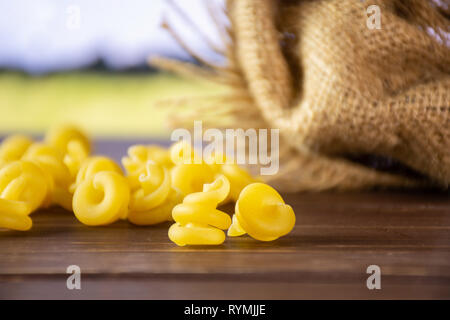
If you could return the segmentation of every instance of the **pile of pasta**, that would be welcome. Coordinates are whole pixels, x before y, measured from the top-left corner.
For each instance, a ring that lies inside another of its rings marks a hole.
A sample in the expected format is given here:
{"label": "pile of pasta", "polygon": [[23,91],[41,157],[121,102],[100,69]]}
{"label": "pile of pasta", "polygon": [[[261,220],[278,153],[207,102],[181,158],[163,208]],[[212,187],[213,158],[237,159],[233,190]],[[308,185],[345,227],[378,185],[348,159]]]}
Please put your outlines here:
{"label": "pile of pasta", "polygon": [[[256,240],[271,241],[289,233],[295,225],[295,215],[292,209],[273,188],[261,182],[236,164],[225,161],[223,155],[216,155],[211,159],[194,160],[197,154],[189,144],[182,142],[176,143],[168,149],[154,145],[136,145],[129,148],[127,154],[122,160],[123,170],[120,165],[110,158],[91,154],[92,147],[89,138],[75,126],[62,126],[50,130],[42,141],[38,142],[24,135],[14,135],[5,139],[0,146],[0,228],[24,231],[32,228],[31,213],[55,205],[74,213],[75,217],[82,223],[89,226],[105,226],[122,219],[140,226],[148,226],[173,221],[168,233],[170,240],[180,246],[189,245],[220,245],[227,239],[224,230],[228,230],[228,236],[233,237],[248,234]],[[216,208],[228,202],[236,202],[235,213],[232,217]]]}

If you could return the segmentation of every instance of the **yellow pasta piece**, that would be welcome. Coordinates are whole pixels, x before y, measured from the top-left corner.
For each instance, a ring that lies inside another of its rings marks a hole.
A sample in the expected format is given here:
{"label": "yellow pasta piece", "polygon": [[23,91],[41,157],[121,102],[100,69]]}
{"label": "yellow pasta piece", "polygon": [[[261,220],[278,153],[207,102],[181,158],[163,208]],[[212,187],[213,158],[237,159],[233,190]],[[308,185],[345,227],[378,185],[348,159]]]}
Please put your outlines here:
{"label": "yellow pasta piece", "polygon": [[196,157],[190,144],[181,141],[171,146],[170,151],[169,149],[171,159],[175,165],[171,171],[171,179],[173,188],[179,190],[184,196],[192,193],[201,192],[204,184],[212,183],[216,177],[217,173],[212,166],[209,165],[201,159],[196,161],[200,162],[195,164]]}
{"label": "yellow pasta piece", "polygon": [[136,225],[143,226],[147,226],[154,225],[173,220],[172,217],[172,211],[174,207],[182,202],[183,198],[180,192],[175,191],[177,190],[172,190],[169,195],[165,202],[159,206],[149,210],[140,212],[130,211],[128,215],[128,220],[132,223]]}
{"label": "yellow pasta piece", "polygon": [[242,227],[239,222],[235,214],[234,214],[232,218],[232,223],[229,229],[228,230],[227,235],[231,237],[236,237],[244,235],[247,233]]}
{"label": "yellow pasta piece", "polygon": [[55,127],[48,131],[45,137],[45,142],[51,145],[60,150],[61,154],[66,154],[68,150],[68,146],[71,141],[79,141],[83,146],[83,150],[87,150],[88,155],[91,149],[91,144],[89,139],[85,133],[75,126],[69,125],[63,125],[61,126]]}
{"label": "yellow pasta piece", "polygon": [[102,156],[94,156],[84,161],[79,170],[76,179],[75,183],[72,184],[69,189],[71,193],[75,192],[76,188],[84,181],[91,177],[100,172],[105,171],[115,172],[123,176],[122,170],[117,163],[110,159],[106,157]]}
{"label": "yellow pasta piece", "polygon": [[74,180],[82,164],[88,157],[91,151],[91,143],[87,135],[78,128],[71,125],[62,125],[49,130],[45,138],[46,143],[58,149],[63,155],[63,161],[69,170],[72,178]]}
{"label": "yellow pasta piece", "polygon": [[13,162],[3,167],[0,171],[0,199],[17,201],[26,203],[29,207],[28,211],[33,212],[41,206],[46,198],[48,190],[47,180],[45,174],[39,166],[31,162],[22,160]]}
{"label": "yellow pasta piece", "polygon": [[75,179],[80,169],[83,162],[87,159],[89,155],[89,151],[84,143],[79,140],[70,140],[67,145],[67,151],[64,157],[64,162],[68,168],[73,179]]}
{"label": "yellow pasta piece", "polygon": [[221,172],[229,179],[230,183],[230,193],[229,197],[232,201],[236,202],[237,201],[242,190],[247,186],[252,183],[257,182],[257,179],[253,178],[247,171],[236,164],[225,164],[221,166]]}
{"label": "yellow pasta piece", "polygon": [[259,182],[259,179],[254,178],[248,171],[236,164],[234,158],[227,158],[226,154],[220,153],[215,153],[206,158],[205,162],[209,164],[216,174],[222,174],[226,176],[230,182],[230,193],[228,198],[224,202],[232,201],[236,202],[238,198],[241,191],[248,185],[252,183]]}
{"label": "yellow pasta piece", "polygon": [[69,171],[67,167],[63,161],[63,154],[57,149],[49,145],[41,143],[36,143],[31,146],[24,155],[23,158],[25,160],[33,161],[40,165],[43,170],[48,172],[53,178],[55,182],[55,185],[60,186],[64,188],[68,187],[71,181],[71,176]]}
{"label": "yellow pasta piece", "polygon": [[228,229],[231,224],[231,219],[229,215],[217,209],[218,204],[228,197],[230,186],[228,179],[221,174],[213,183],[204,185],[203,192],[189,194],[184,198],[183,203],[176,206],[171,213],[176,223],[171,226],[168,233],[170,240],[180,246],[191,245],[219,245],[223,243],[225,239],[225,234],[222,230]]}
{"label": "yellow pasta piece", "polygon": [[180,191],[182,194],[187,195],[192,193],[201,192],[204,184],[207,184],[213,182],[216,174],[212,168],[206,164],[181,164],[175,166],[171,171],[172,186]]}
{"label": "yellow pasta piece", "polygon": [[44,206],[48,206],[53,203],[60,205],[67,210],[71,211],[72,209],[70,204],[73,196],[67,191],[72,179],[69,171],[63,160],[63,155],[57,148],[43,143],[36,143],[29,147],[23,158],[25,160],[31,161],[38,165],[43,170],[46,175],[46,179],[49,191]]}
{"label": "yellow pasta piece", "polygon": [[171,213],[174,206],[182,201],[181,193],[174,190],[171,186],[171,179],[169,171],[166,167],[159,165],[152,161],[147,161],[147,172],[139,177],[141,188],[133,192],[130,203],[130,211],[128,217],[129,221],[137,225],[152,225],[171,220]]}
{"label": "yellow pasta piece", "polygon": [[4,228],[9,229],[20,231],[26,231],[32,228],[32,219],[28,216],[31,212],[31,207],[25,202],[21,201],[17,201],[7,200],[0,198],[0,228]]}
{"label": "yellow pasta piece", "polygon": [[190,223],[183,225],[176,223],[170,227],[169,232],[169,239],[179,246],[194,245],[220,245],[225,241],[226,237],[224,232],[220,229],[214,228],[201,224]]}
{"label": "yellow pasta piece", "polygon": [[66,189],[62,188],[56,186],[53,190],[51,196],[51,204],[56,204],[68,211],[73,213],[72,201],[73,203],[73,193],[70,192]]}
{"label": "yellow pasta piece", "polygon": [[31,212],[31,208],[30,205],[22,201],[18,201],[8,200],[0,198],[0,228],[3,228],[20,231],[26,231],[32,228],[32,219],[28,216]]}
{"label": "yellow pasta piece", "polygon": [[145,173],[146,167],[148,161],[152,161],[156,163],[164,166],[168,168],[172,168],[173,164],[170,158],[169,153],[166,149],[158,146],[152,146],[137,145],[131,146],[128,150],[128,156],[122,158],[122,163],[127,173],[127,177],[129,181],[131,189],[134,190],[140,188],[139,177]]}
{"label": "yellow pasta piece", "polygon": [[243,189],[236,204],[236,212],[233,218],[233,223],[228,233],[229,236],[236,236],[241,235],[245,232],[255,239],[262,241],[272,241],[289,233],[294,227],[296,218],[293,209],[288,205],[286,205],[284,201],[277,191],[268,185],[261,183],[255,183],[249,185]]}
{"label": "yellow pasta piece", "polygon": [[162,167],[151,161],[147,162],[147,173],[140,176],[139,181],[142,187],[133,193],[130,205],[130,209],[133,211],[145,211],[150,210],[162,204],[168,197],[171,190],[171,185],[170,176],[167,168]]}
{"label": "yellow pasta piece", "polygon": [[4,165],[13,161],[16,161],[21,159],[23,155],[32,144],[34,142],[29,137],[21,135],[13,135],[4,139],[0,146],[0,168],[4,166]]}
{"label": "yellow pasta piece", "polygon": [[78,220],[84,224],[91,226],[100,226],[110,224],[123,217],[127,216],[130,194],[129,186],[125,178],[119,173],[111,171],[102,171],[88,177],[82,182],[77,187],[73,197],[73,210]]}

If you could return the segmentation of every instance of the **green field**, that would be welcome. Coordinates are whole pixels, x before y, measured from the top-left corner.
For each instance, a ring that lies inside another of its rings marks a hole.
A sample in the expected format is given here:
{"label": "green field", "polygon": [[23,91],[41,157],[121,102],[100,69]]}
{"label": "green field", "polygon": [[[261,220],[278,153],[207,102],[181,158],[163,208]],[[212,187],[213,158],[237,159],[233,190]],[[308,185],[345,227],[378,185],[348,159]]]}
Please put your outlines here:
{"label": "green field", "polygon": [[36,134],[40,134],[44,132],[51,126],[61,123],[72,123],[77,124],[93,135],[102,136],[125,137],[144,137],[148,136],[162,138],[167,137],[170,133],[166,126],[166,120],[170,109],[162,101],[172,98],[218,93],[221,89],[211,84],[185,80],[177,77],[165,74],[126,74],[94,72],[82,72],[55,74],[37,77],[30,76],[18,73],[2,72],[0,76],[0,135],[13,132],[22,132]]}

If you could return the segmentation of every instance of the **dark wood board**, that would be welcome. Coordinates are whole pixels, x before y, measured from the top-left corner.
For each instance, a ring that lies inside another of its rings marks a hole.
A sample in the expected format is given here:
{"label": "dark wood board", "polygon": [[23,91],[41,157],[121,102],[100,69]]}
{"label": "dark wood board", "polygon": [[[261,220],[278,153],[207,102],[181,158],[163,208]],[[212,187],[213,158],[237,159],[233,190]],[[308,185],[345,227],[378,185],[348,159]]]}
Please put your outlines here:
{"label": "dark wood board", "polygon": [[[33,214],[34,228],[29,232],[0,231],[0,299],[79,299],[294,299],[313,298],[336,299],[348,298],[375,299],[420,298],[450,299],[450,198],[448,193],[412,192],[386,192],[301,194],[284,195],[286,202],[292,205],[297,215],[297,225],[291,234],[274,242],[266,243],[256,241],[248,237],[229,238],[224,245],[216,247],[178,247],[168,240],[167,231],[170,223],[152,227],[136,227],[123,221],[101,228],[86,227],[78,222],[71,213],[55,208]],[[104,141],[98,144],[98,151],[118,159],[125,153],[129,142]],[[70,265],[77,265],[81,267],[82,290],[68,290],[66,268]],[[381,269],[381,290],[367,290],[366,283],[368,276],[365,269],[370,265],[378,265]],[[231,213],[233,208],[229,206],[225,209]]]}

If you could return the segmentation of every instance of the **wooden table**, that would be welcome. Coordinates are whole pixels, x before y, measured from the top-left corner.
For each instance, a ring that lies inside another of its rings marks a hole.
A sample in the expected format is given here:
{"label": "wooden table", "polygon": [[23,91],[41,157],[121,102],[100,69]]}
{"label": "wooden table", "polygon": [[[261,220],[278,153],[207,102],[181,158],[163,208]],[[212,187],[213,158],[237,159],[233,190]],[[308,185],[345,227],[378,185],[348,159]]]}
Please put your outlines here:
{"label": "wooden table", "polygon": [[[119,222],[108,227],[96,228],[83,226],[69,213],[57,208],[33,214],[34,228],[29,232],[0,231],[0,299],[32,298],[95,299],[238,299],[367,298],[371,299],[400,298],[450,298],[450,198],[448,193],[417,192],[299,194],[285,195],[286,202],[292,205],[297,215],[297,225],[290,235],[271,243],[258,242],[248,237],[228,239],[224,245],[216,247],[180,248],[171,243],[167,236],[168,224],[152,227],[135,227],[126,222]],[[104,141],[98,144],[98,152],[118,158],[125,153],[128,143]],[[78,265],[81,269],[82,290],[68,290],[66,268],[70,265]],[[366,284],[369,275],[365,272],[369,265],[378,265],[381,269],[381,290],[368,290]]]}

